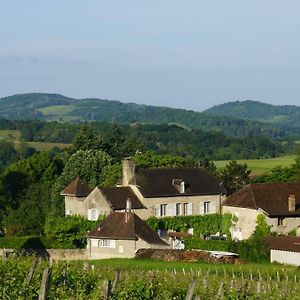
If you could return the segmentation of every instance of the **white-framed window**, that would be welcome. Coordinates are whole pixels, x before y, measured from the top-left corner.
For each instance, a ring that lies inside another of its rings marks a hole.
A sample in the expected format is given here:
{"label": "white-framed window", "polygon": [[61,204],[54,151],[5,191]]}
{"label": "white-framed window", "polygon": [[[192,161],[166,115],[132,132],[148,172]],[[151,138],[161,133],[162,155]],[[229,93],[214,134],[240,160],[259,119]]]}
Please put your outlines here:
{"label": "white-framed window", "polygon": [[188,213],[188,203],[183,203],[183,215],[187,215]]}
{"label": "white-framed window", "polygon": [[284,218],[278,218],[278,226],[284,226]]}
{"label": "white-framed window", "polygon": [[211,212],[211,202],[206,201],[205,203],[204,201],[204,214],[207,214]]}
{"label": "white-framed window", "polygon": [[101,240],[99,240],[98,243],[98,247],[105,248],[115,248],[115,240],[103,239]]}
{"label": "white-framed window", "polygon": [[98,210],[93,208],[92,208],[88,210],[88,220],[94,221],[98,220],[99,214]]}
{"label": "white-framed window", "polygon": [[181,215],[181,203],[176,203],[176,209],[175,214],[176,212],[176,216]]}
{"label": "white-framed window", "polygon": [[167,212],[167,204],[161,204],[160,207],[160,216],[166,216]]}

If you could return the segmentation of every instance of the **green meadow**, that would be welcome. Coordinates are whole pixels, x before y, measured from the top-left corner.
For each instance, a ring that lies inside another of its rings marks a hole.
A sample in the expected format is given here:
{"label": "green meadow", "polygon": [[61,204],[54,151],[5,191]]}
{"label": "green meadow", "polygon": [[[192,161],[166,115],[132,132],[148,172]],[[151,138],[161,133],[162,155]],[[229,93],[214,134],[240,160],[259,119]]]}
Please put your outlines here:
{"label": "green meadow", "polygon": [[[297,156],[295,155],[292,155],[288,156],[284,156],[275,158],[267,159],[257,159],[241,160],[237,160],[238,163],[246,163],[249,169],[251,169],[253,175],[261,175],[261,174],[270,172],[270,170],[278,166],[287,167],[291,166],[294,162]],[[221,161],[214,161],[214,162],[218,169],[222,169],[231,161],[227,160],[223,160]]]}
{"label": "green meadow", "polygon": [[20,131],[16,130],[0,130],[0,140],[14,141],[19,140],[21,135]]}

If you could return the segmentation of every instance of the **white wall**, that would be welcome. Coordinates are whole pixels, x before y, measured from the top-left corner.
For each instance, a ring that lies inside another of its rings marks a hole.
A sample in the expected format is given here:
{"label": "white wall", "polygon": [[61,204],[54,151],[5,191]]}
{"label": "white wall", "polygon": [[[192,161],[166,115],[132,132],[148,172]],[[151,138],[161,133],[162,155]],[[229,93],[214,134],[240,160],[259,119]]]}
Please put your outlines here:
{"label": "white wall", "polygon": [[[237,217],[238,219],[234,226],[231,229],[232,238],[235,239],[242,240],[247,239],[251,236],[254,231],[255,230],[257,217],[260,213],[260,212],[254,209],[243,208],[230,206],[223,206],[222,210],[223,214],[228,213],[229,213]],[[240,232],[237,230],[240,229]]]}
{"label": "white wall", "polygon": [[271,250],[270,256],[271,262],[276,262],[284,264],[299,266],[300,266],[300,252],[293,252],[277,250],[271,249]]}

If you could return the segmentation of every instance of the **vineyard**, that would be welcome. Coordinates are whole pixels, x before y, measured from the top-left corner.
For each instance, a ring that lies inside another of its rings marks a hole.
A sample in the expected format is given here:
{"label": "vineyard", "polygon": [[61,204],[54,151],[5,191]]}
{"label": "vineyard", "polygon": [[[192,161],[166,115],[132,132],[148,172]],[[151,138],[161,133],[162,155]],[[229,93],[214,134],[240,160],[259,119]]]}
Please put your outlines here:
{"label": "vineyard", "polygon": [[[143,261],[139,266],[139,261],[125,260],[124,266],[121,260],[111,265],[109,261],[89,262],[66,262],[52,263],[50,267],[48,262],[31,257],[23,258],[9,258],[4,261],[0,261],[0,299],[144,299],[272,299],[300,299],[300,272],[292,268],[284,268],[278,265],[258,266],[244,265],[240,266],[228,265],[216,265],[196,263],[184,264],[182,268],[180,264],[172,263],[149,262],[150,269],[146,269],[147,262]],[[154,269],[153,266],[161,266]]]}

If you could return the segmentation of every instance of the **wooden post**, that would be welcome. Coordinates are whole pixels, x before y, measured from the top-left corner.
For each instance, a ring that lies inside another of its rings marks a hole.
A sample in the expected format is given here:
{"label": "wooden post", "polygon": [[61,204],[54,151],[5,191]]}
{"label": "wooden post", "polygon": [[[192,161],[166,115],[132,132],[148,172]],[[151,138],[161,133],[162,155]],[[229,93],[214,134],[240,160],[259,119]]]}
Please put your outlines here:
{"label": "wooden post", "polygon": [[121,269],[119,268],[118,267],[115,273],[115,276],[113,284],[111,289],[112,291],[112,292],[116,290],[118,284],[119,284],[121,276]]}
{"label": "wooden post", "polygon": [[29,285],[33,277],[35,269],[37,264],[37,260],[35,258],[32,263],[31,268],[30,268],[27,280],[27,282]]}
{"label": "wooden post", "polygon": [[111,284],[110,280],[104,280],[103,285],[103,296],[104,298],[102,299],[107,300],[109,297],[110,292]]}
{"label": "wooden post", "polygon": [[196,281],[194,278],[193,280],[189,286],[188,289],[186,296],[186,298],[184,299],[188,300],[192,300],[195,287],[196,287]]}
{"label": "wooden post", "polygon": [[37,299],[41,300],[45,300],[47,299],[47,295],[48,287],[51,271],[51,269],[47,267],[47,269],[46,267],[43,273],[43,276],[41,285],[40,289],[39,298]]}
{"label": "wooden post", "polygon": [[218,294],[217,294],[219,298],[223,298],[223,288],[224,284],[223,281],[221,281],[218,292]]}

